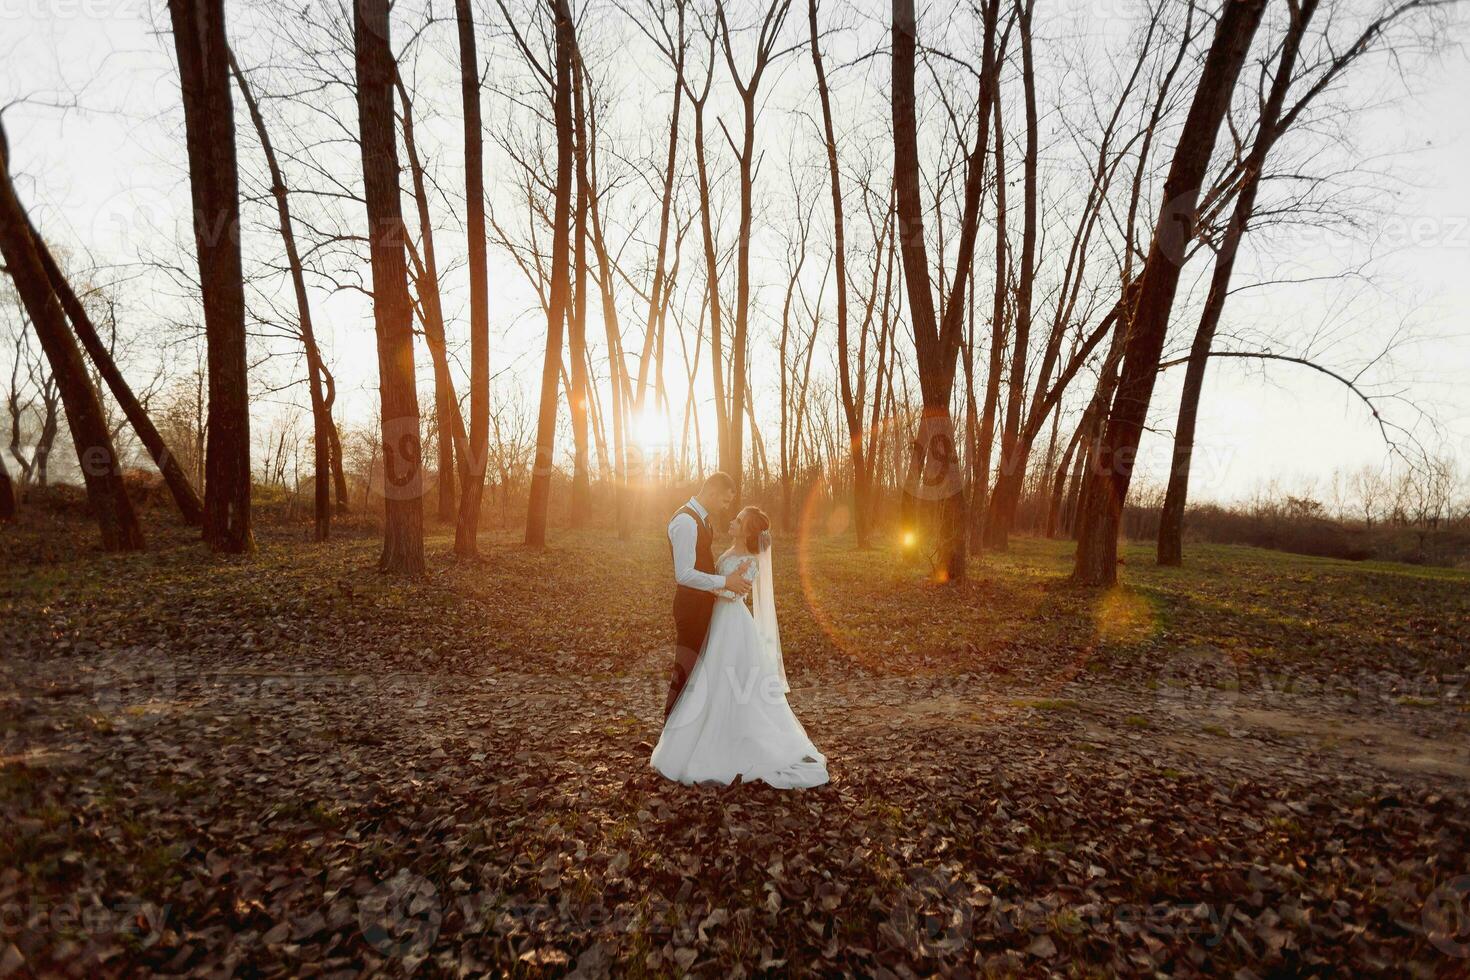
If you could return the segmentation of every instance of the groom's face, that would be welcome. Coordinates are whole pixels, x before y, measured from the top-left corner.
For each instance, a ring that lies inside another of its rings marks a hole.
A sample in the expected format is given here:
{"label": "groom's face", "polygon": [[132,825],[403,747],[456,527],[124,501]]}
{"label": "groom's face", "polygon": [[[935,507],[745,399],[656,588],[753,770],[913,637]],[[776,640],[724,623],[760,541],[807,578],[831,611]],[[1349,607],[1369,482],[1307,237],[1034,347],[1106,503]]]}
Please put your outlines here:
{"label": "groom's face", "polygon": [[724,514],[728,513],[734,502],[734,494],[733,490],[727,489],[715,489],[711,503],[711,511],[716,514]]}

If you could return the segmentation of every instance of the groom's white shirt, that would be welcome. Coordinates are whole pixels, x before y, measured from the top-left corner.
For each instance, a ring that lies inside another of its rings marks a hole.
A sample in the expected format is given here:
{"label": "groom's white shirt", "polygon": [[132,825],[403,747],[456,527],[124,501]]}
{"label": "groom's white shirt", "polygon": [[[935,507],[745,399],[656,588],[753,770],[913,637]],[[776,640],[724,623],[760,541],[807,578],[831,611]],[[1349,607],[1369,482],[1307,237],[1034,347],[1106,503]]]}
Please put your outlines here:
{"label": "groom's white shirt", "polygon": [[[668,526],[668,535],[672,548],[675,578],[678,585],[702,591],[715,592],[724,588],[724,576],[703,572],[695,568],[698,527],[694,518],[680,510],[671,520]],[[685,505],[707,523],[709,514],[696,498],[691,498]]]}

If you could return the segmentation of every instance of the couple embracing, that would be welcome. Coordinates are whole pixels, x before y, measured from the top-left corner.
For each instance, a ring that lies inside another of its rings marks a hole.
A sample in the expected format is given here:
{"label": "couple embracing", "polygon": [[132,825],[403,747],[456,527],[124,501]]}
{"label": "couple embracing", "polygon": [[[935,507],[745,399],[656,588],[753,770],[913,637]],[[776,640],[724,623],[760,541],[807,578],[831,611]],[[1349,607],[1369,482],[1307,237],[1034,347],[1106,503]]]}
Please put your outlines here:
{"label": "couple embracing", "polygon": [[732,477],[718,471],[707,478],[700,491],[675,513],[667,526],[676,583],[674,607],[676,649],[662,735],[652,754],[652,764],[662,775],[686,784],[761,780],[781,789],[818,786],[828,781],[825,757],[817,750],[785,700],[788,691],[775,612],[769,519],[753,505],[741,509],[728,526],[734,543],[718,558],[714,557],[712,515],[727,512],[736,496]]}

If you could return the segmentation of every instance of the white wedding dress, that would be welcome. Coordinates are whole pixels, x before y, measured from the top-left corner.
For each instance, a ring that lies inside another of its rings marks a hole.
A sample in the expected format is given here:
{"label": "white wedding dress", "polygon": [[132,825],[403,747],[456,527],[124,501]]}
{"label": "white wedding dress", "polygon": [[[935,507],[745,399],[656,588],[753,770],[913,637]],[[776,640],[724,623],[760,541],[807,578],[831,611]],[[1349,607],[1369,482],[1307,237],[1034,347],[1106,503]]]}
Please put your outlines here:
{"label": "white wedding dress", "polygon": [[751,594],[754,616],[743,600],[722,592],[717,597],[703,649],[652,753],[652,766],[663,775],[686,784],[761,780],[776,788],[807,788],[828,782],[825,756],[818,751],[786,701],[787,685],[775,617],[769,548],[757,556],[727,553],[717,561],[718,574],[727,575],[749,559],[746,577],[754,582]]}

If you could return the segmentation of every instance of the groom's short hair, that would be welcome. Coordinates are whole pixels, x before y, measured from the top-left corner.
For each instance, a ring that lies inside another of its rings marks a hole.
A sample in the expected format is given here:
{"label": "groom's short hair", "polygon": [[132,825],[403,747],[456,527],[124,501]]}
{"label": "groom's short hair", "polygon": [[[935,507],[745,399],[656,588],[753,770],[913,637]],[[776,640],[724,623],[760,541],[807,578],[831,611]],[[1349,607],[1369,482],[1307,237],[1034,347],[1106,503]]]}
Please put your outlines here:
{"label": "groom's short hair", "polygon": [[734,492],[736,488],[735,480],[727,473],[722,471],[717,471],[706,477],[702,487],[701,492],[717,489]]}

